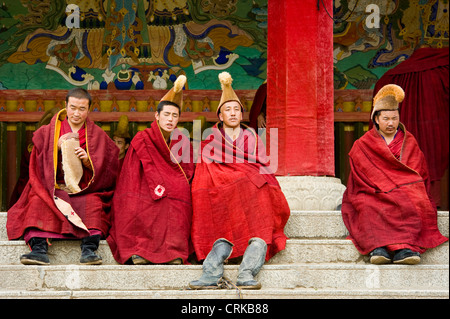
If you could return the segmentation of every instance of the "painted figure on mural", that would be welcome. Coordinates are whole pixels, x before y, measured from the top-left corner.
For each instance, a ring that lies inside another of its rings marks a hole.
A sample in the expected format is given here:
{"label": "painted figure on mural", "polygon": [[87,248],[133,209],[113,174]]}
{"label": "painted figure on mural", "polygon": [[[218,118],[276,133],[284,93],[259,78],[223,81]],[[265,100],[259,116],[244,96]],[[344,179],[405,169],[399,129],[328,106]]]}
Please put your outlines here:
{"label": "painted figure on mural", "polygon": [[265,149],[260,139],[253,129],[241,124],[243,107],[232,87],[232,77],[227,71],[218,75],[222,88],[222,94],[217,112],[220,121],[212,127],[212,132],[201,144],[201,161],[197,164],[192,186],[193,216],[192,229],[192,239],[197,259],[203,261],[203,272],[201,277],[188,285],[193,289],[204,289],[218,286],[223,274],[225,260],[242,257],[236,284],[239,288],[250,289],[260,289],[261,285],[255,278],[264,263],[285,248],[287,238],[283,231],[290,214],[290,208],[273,173],[268,169]]}
{"label": "painted figure on mural", "polygon": [[[389,68],[407,59],[413,53],[416,46],[420,43],[426,43],[435,48],[447,47],[449,30],[449,2],[444,0],[414,0],[410,1],[390,0],[335,0],[334,4],[333,17],[336,21],[333,26],[334,30],[334,43],[335,89],[371,89],[383,73]],[[378,25],[372,24],[371,15],[376,13]],[[375,5],[376,12],[372,11]]]}
{"label": "painted figure on mural", "polygon": [[106,133],[87,117],[91,102],[90,94],[84,89],[76,88],[69,91],[66,97],[66,107],[56,114],[48,125],[44,125],[35,132],[33,138],[33,149],[31,154],[29,170],[29,181],[16,204],[8,210],[7,227],[8,238],[11,240],[23,238],[31,248],[31,253],[20,256],[20,261],[24,264],[48,265],[50,261],[47,254],[48,246],[48,239],[81,239],[81,253],[80,264],[101,264],[103,259],[94,252],[98,249],[100,239],[106,235],[109,225],[109,209],[118,170],[118,149]]}
{"label": "painted figure on mural", "polygon": [[371,264],[397,263],[402,264],[418,264],[421,260],[420,254],[449,240],[441,234],[437,225],[437,208],[430,195],[430,181],[427,162],[414,137],[400,121],[399,104],[403,101],[405,94],[400,85],[388,84],[381,88],[373,100],[374,106],[371,116],[374,127],[354,143],[349,155],[351,170],[342,204],[342,216],[349,233],[349,237],[362,255],[369,255]]}
{"label": "painted figure on mural", "polygon": [[194,173],[193,152],[189,138],[185,136],[176,128],[181,114],[183,89],[186,82],[186,77],[182,75],[175,82],[175,86],[167,92],[158,105],[155,115],[156,119],[149,128],[136,134],[132,141],[126,155],[113,199],[111,218],[111,227],[107,240],[116,261],[120,263],[143,264],[156,263],[181,264],[186,263],[189,256],[192,252],[192,246],[190,238],[192,211],[190,183]]}
{"label": "painted figure on mural", "polygon": [[[66,10],[66,0],[48,1],[22,1],[25,8],[25,14],[18,14],[16,23],[7,33],[21,33],[10,41],[10,47],[7,52],[0,52],[0,60],[5,59],[6,63],[19,64],[23,61],[29,66],[45,63],[45,69],[54,71],[71,85],[82,86],[86,85],[88,89],[112,89],[127,90],[160,88],[160,84],[151,78],[150,72],[162,78],[166,72],[169,77],[166,81],[170,90],[179,74],[186,74],[186,69],[192,68],[194,75],[209,70],[219,70],[231,67],[239,57],[244,61],[242,71],[247,76],[260,80],[257,75],[264,72],[265,58],[255,58],[253,53],[244,58],[234,52],[238,47],[247,48],[251,46],[265,48],[264,28],[254,18],[255,14],[251,12],[252,18],[245,17],[244,10],[252,10],[251,6],[242,10],[237,19],[232,15],[237,13],[237,2],[213,2],[178,0],[174,1],[148,0],[136,0],[72,1],[78,11]],[[78,21],[78,26],[72,26],[69,22],[74,19]],[[16,3],[11,8],[24,12],[24,8],[18,8]],[[40,16],[45,17],[43,22]]]}

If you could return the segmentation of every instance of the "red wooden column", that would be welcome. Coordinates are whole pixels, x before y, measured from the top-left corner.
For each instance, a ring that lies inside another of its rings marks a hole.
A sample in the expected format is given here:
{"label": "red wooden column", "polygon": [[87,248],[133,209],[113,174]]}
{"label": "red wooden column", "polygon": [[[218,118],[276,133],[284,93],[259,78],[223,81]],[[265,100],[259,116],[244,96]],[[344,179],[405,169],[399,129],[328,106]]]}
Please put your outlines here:
{"label": "red wooden column", "polygon": [[[334,163],[333,62],[333,21],[326,13],[322,3],[318,11],[317,0],[268,0],[268,72],[267,120],[268,128],[278,128],[278,168],[277,175],[312,176],[334,176]],[[324,0],[323,2],[330,13],[332,13],[332,0]]]}

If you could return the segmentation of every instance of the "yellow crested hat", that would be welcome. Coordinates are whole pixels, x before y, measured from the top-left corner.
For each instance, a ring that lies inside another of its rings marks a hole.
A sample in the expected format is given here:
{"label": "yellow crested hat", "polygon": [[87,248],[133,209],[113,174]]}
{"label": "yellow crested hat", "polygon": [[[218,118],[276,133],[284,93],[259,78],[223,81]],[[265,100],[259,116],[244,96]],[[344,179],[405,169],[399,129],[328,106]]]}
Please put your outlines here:
{"label": "yellow crested hat", "polygon": [[180,75],[176,80],[173,87],[161,98],[160,102],[163,101],[169,101],[178,105],[181,110],[183,103],[183,87],[185,86],[187,79],[185,75]]}
{"label": "yellow crested hat", "polygon": [[221,106],[225,103],[231,101],[235,101],[239,103],[241,106],[242,111],[243,111],[243,107],[241,102],[240,100],[233,89],[231,85],[233,80],[231,76],[228,72],[223,72],[219,74],[219,80],[221,84],[222,93],[218,108],[217,109],[216,113],[218,116]]}
{"label": "yellow crested hat", "polygon": [[403,100],[405,96],[404,90],[400,86],[393,84],[389,84],[384,86],[378,91],[373,100],[373,110],[371,116],[372,121],[374,120],[373,117],[375,112],[383,110],[399,110],[399,105]]}
{"label": "yellow crested hat", "polygon": [[129,123],[128,117],[126,115],[122,115],[119,119],[116,131],[114,132],[113,136],[115,136],[123,138],[131,138],[130,134],[129,133],[128,123]]}

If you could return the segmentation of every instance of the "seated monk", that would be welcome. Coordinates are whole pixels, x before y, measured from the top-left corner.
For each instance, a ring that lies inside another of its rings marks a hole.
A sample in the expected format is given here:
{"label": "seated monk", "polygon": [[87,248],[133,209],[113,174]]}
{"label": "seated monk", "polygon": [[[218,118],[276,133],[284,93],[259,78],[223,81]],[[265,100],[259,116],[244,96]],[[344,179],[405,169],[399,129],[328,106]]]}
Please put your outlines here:
{"label": "seated monk", "polygon": [[[58,239],[81,239],[81,253],[80,264],[101,264],[102,260],[96,253],[101,237],[105,236],[108,229],[108,214],[118,168],[118,149],[104,131],[87,118],[91,101],[89,93],[81,88],[75,88],[68,92],[64,109],[54,116],[49,124],[41,127],[35,132],[32,140],[34,145],[31,155],[29,170],[29,180],[17,203],[7,211],[7,232],[10,240],[23,238],[31,248],[31,252],[21,256],[20,260],[23,264],[46,265],[50,262],[47,253],[49,238]],[[78,147],[67,147],[69,142],[74,142]]]}
{"label": "seated monk", "polygon": [[187,78],[182,74],[175,82],[173,88],[163,97],[158,105],[155,120],[150,127],[136,134],[127,152],[113,199],[111,227],[107,240],[116,261],[122,264],[129,263],[137,264],[160,263],[178,264],[185,263],[188,257],[193,252],[190,236],[192,209],[190,182],[194,172],[193,153],[189,138],[182,134],[177,128],[182,105],[182,91]]}
{"label": "seated monk", "polygon": [[375,126],[363,136],[355,142],[349,154],[351,169],[346,190],[343,197],[342,216],[349,233],[349,237],[362,255],[370,254],[370,262],[374,264],[396,263],[407,264],[416,264],[420,262],[420,254],[449,240],[441,234],[437,225],[437,212],[436,207],[430,196],[430,182],[426,160],[415,139],[406,129],[399,119],[399,104],[404,98],[404,90],[397,85],[389,84],[380,89],[374,99],[374,106],[371,118]]}
{"label": "seated monk", "polygon": [[214,125],[211,133],[201,144],[201,162],[197,164],[196,171],[192,185],[193,215],[191,236],[197,258],[203,261],[203,273],[199,280],[192,281],[189,285],[192,289],[217,288],[224,271],[224,262],[229,258],[242,257],[236,284],[242,289],[258,289],[262,286],[255,278],[264,263],[285,247],[287,238],[283,231],[290,215],[290,208],[273,173],[269,169],[264,146],[253,129],[241,124],[243,108],[239,99],[231,87],[232,78],[226,71],[219,75],[222,88],[222,94],[217,113],[221,122]]}

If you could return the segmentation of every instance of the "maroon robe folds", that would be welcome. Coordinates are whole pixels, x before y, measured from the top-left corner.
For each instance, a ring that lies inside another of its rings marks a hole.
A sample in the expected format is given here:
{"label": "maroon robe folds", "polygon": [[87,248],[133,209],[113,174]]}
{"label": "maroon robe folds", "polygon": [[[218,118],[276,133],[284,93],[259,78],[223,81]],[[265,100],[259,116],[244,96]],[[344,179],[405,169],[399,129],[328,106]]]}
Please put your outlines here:
{"label": "maroon robe folds", "polygon": [[57,144],[62,127],[62,123],[66,117],[66,111],[62,110],[52,118],[51,123],[40,128],[33,135],[33,148],[30,160],[29,173],[29,180],[21,196],[14,206],[8,210],[7,231],[9,239],[17,239],[22,238],[26,230],[35,229],[46,232],[58,234],[74,238],[82,238],[90,235],[90,230],[97,230],[105,235],[109,227],[109,215],[110,201],[113,194],[118,167],[118,149],[105,132],[89,119],[85,121],[86,143],[85,148],[88,154],[92,167],[92,177],[79,193],[70,194],[60,189],[56,184],[56,179],[58,163],[58,153]]}
{"label": "maroon robe folds", "polygon": [[377,248],[391,245],[395,247],[413,247],[415,251],[422,253],[427,249],[435,247],[449,240],[440,233],[437,224],[437,213],[436,208],[429,195],[429,179],[428,170],[425,158],[414,137],[400,123],[400,128],[405,132],[399,160],[395,157],[375,127],[355,142],[349,154],[351,169],[342,205],[342,216],[349,233],[349,237],[361,254],[365,255]]}
{"label": "maroon robe folds", "polygon": [[404,134],[403,130],[399,129],[395,135],[393,140],[388,145],[388,147],[391,152],[396,158],[396,159],[400,159],[401,151],[404,139],[405,134]]}
{"label": "maroon robe folds", "polygon": [[202,161],[197,164],[195,176],[192,185],[193,214],[192,229],[192,239],[197,258],[202,261],[210,251],[215,241],[220,238],[225,238],[234,244],[231,258],[242,256],[247,248],[249,240],[253,237],[258,237],[264,240],[268,246],[266,261],[285,248],[287,238],[284,232],[284,228],[290,215],[290,208],[276,178],[269,168],[265,154],[265,147],[252,129],[241,130],[240,135],[233,143],[216,124],[212,129],[213,133],[202,142]]}
{"label": "maroon robe folds", "polygon": [[27,183],[29,179],[29,165],[31,153],[33,147],[32,143],[28,145],[27,149],[23,151],[21,159],[20,168],[20,175],[12,192],[8,206],[10,208],[17,202],[24,190]]}
{"label": "maroon robe folds", "polygon": [[150,128],[138,133],[133,139],[127,152],[117,185],[113,200],[111,228],[107,239],[114,257],[119,263],[123,264],[133,255],[138,255],[154,263],[165,263],[180,257],[185,262],[192,250],[192,245],[190,241],[190,234],[192,211],[190,181],[194,173],[193,152],[189,139],[176,128],[169,147],[163,136],[157,121],[154,121]]}
{"label": "maroon robe folds", "polygon": [[255,95],[250,112],[249,117],[249,126],[255,130],[257,133],[258,131],[258,117],[261,113],[266,114],[266,108],[267,102],[266,104],[267,94],[267,84],[265,81],[258,89],[255,94]]}

